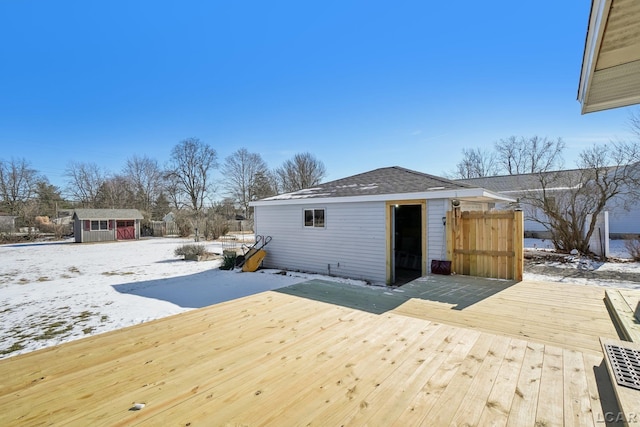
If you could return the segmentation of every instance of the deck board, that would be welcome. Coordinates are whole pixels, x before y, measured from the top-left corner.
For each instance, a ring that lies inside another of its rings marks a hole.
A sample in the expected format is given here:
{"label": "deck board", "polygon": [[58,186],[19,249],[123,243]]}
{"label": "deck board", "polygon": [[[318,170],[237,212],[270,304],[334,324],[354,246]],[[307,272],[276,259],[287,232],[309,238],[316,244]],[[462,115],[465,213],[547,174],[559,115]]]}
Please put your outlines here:
{"label": "deck board", "polygon": [[[412,285],[414,289],[421,285],[419,295],[396,307],[392,312],[414,317],[447,323],[457,326],[485,331],[591,353],[597,355],[602,354],[598,337],[617,338],[618,334],[604,303],[605,291],[601,288],[586,286],[527,281],[507,286],[497,283],[497,293],[485,290],[474,296],[471,290],[465,290],[468,299],[462,309],[456,309],[454,304],[442,300],[443,288],[446,289],[446,283],[441,278],[439,282],[425,282]],[[487,282],[484,286],[490,287],[492,282]],[[446,298],[453,301],[453,295]]]}
{"label": "deck board", "polygon": [[[451,309],[451,303],[412,296],[394,309],[380,314],[278,292],[264,293],[103,334],[0,361],[0,425],[103,425],[107,426],[146,425],[393,425],[492,424],[529,425],[596,424],[613,406],[612,389],[598,375],[603,365],[602,354],[590,349],[591,333],[607,332],[593,298],[602,298],[600,292],[585,292],[576,298],[591,301],[584,309],[560,316],[557,303],[546,305],[541,302],[515,306],[522,296],[546,292],[548,299],[555,299],[546,284],[538,287],[525,283],[486,291],[480,299],[467,287],[465,309]],[[576,330],[584,318],[593,318],[599,323],[580,335]],[[141,411],[129,411],[135,401],[147,404]],[[556,316],[555,329],[547,331]],[[499,308],[509,300],[512,306]]]}

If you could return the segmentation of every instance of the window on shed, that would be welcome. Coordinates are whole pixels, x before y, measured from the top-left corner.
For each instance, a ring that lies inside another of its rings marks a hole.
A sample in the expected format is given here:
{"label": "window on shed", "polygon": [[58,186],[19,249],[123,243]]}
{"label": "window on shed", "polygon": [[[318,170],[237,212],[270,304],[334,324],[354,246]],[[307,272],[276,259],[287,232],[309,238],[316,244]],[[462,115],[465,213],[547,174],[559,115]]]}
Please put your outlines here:
{"label": "window on shed", "polygon": [[92,220],[91,223],[91,231],[101,231],[108,230],[108,221],[104,220]]}
{"label": "window on shed", "polygon": [[304,209],[304,227],[312,227],[323,228],[325,225],[325,209]]}

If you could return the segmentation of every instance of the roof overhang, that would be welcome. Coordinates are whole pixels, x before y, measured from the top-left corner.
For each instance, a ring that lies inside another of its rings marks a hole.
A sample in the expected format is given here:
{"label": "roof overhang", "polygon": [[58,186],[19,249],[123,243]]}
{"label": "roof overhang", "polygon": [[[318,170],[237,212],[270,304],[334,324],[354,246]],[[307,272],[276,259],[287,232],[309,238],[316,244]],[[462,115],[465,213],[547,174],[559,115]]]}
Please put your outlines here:
{"label": "roof overhang", "polygon": [[515,202],[516,199],[480,188],[469,188],[463,189],[436,191],[405,193],[344,197],[306,197],[275,199],[256,201],[250,203],[250,206],[306,205],[315,204],[348,203],[365,202],[380,202],[410,200],[451,199],[457,199],[462,201],[475,202]]}
{"label": "roof overhang", "polygon": [[591,9],[583,57],[578,93],[578,101],[582,104],[581,114],[632,105],[640,103],[640,2],[636,0],[592,0]]}

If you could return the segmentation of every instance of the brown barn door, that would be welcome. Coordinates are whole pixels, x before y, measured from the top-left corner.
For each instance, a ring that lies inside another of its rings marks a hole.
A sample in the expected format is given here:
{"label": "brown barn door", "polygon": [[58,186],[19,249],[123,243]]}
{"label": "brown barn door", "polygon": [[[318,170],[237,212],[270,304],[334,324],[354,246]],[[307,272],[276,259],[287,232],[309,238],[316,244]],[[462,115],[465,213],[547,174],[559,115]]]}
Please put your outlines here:
{"label": "brown barn door", "polygon": [[118,220],[116,226],[117,224],[117,240],[131,240],[135,239],[135,225],[133,220]]}

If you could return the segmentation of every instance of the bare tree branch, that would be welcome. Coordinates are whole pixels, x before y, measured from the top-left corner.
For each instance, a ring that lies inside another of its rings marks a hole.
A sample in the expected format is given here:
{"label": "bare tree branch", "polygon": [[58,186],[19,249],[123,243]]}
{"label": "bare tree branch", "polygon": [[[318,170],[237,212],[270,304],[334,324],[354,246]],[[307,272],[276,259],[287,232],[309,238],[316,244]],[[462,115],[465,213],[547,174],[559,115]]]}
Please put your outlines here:
{"label": "bare tree branch", "polygon": [[217,154],[215,150],[197,138],[189,138],[179,142],[172,150],[170,164],[169,175],[177,190],[185,196],[188,200],[192,209],[197,212],[202,210],[206,196],[211,192],[211,173],[217,166]]}
{"label": "bare tree branch", "polygon": [[225,162],[222,168],[227,192],[241,207],[243,212],[246,217],[251,217],[251,212],[249,208],[249,203],[253,200],[270,195],[271,194],[264,194],[264,178],[269,173],[267,165],[259,154],[255,153],[250,153],[246,148],[241,148],[226,158]]}
{"label": "bare tree branch", "polygon": [[95,207],[96,199],[100,188],[106,179],[106,175],[97,164],[91,163],[71,162],[66,169],[65,174],[68,179],[66,190],[76,200],[82,204],[82,206],[88,208]]}
{"label": "bare tree branch", "polygon": [[145,156],[142,157],[134,156],[127,160],[123,173],[132,188],[132,191],[136,200],[136,207],[149,215],[151,214],[154,202],[158,197],[162,190],[163,181],[162,172],[156,160]]}
{"label": "bare tree branch", "polygon": [[276,169],[275,172],[278,178],[280,189],[284,192],[291,192],[312,187],[320,183],[322,179],[326,176],[326,170],[324,164],[318,160],[311,154],[307,152],[308,153],[303,153],[297,154],[290,160],[285,161],[282,166]]}
{"label": "bare tree branch", "polygon": [[528,138],[511,136],[495,143],[495,149],[497,153],[497,160],[499,164],[506,173],[510,175],[545,172],[562,168],[562,155],[565,145],[561,138],[554,140],[533,136]]}
{"label": "bare tree branch", "polygon": [[456,170],[453,174],[455,178],[464,179],[477,178],[497,175],[498,171],[498,167],[495,153],[488,150],[478,148],[474,149],[463,149],[463,158],[456,166]]}
{"label": "bare tree branch", "polygon": [[31,168],[28,162],[24,159],[13,159],[9,161],[0,160],[0,209],[6,210],[9,214],[16,215],[21,215],[22,209],[29,199],[35,195],[37,184],[39,179],[37,171]]}

